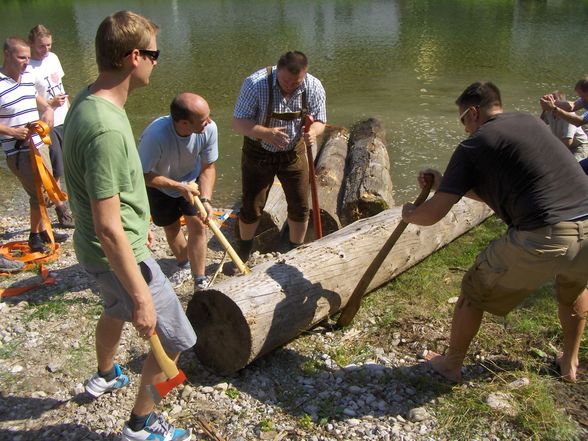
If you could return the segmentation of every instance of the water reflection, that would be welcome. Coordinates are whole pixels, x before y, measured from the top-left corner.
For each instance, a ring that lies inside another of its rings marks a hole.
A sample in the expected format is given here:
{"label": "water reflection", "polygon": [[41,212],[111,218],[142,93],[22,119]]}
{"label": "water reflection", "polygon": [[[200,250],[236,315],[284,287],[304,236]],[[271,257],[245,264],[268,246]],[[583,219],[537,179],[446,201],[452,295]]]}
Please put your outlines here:
{"label": "water reflection", "polygon": [[[537,99],[545,91],[560,89],[573,96],[572,85],[585,71],[572,55],[586,44],[585,25],[588,15],[588,3],[575,1],[473,0],[333,0],[288,2],[284,0],[127,0],[124,7],[147,15],[161,27],[158,42],[162,55],[148,88],[140,89],[128,102],[127,109],[136,137],[155,116],[167,113],[170,100],[178,91],[191,90],[205,96],[211,105],[212,115],[219,127],[220,145],[219,175],[215,200],[228,206],[240,195],[239,168],[241,138],[229,129],[232,109],[243,79],[256,69],[275,62],[281,53],[293,48],[305,51],[310,58],[310,70],[326,87],[329,123],[348,127],[359,119],[372,116],[381,118],[388,130],[391,170],[398,204],[412,198],[417,193],[414,177],[419,168],[432,165],[443,168],[456,143],[464,136],[452,101],[468,83],[481,78],[494,80],[503,91],[505,108],[538,112]],[[92,81],[96,74],[93,51],[93,40],[98,23],[108,14],[123,7],[117,1],[62,0],[57,2],[4,0],[0,26],[3,35],[25,35],[33,25],[42,22],[54,32],[54,51],[59,55],[65,70],[65,86],[72,94]],[[12,177],[2,172],[0,180],[14,184]]]}

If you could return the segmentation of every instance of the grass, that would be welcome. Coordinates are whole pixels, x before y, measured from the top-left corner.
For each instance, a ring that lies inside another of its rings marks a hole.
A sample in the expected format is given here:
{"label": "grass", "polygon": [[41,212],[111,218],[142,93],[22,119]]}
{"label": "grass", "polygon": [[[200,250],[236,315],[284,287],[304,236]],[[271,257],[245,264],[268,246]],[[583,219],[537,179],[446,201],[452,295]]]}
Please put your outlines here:
{"label": "grass", "polygon": [[28,320],[40,320],[44,321],[69,314],[77,307],[83,307],[85,315],[89,316],[101,314],[102,308],[100,302],[81,298],[75,299],[66,299],[56,296],[52,296],[52,297],[44,301],[36,303],[30,303],[29,308],[30,312],[28,316]]}

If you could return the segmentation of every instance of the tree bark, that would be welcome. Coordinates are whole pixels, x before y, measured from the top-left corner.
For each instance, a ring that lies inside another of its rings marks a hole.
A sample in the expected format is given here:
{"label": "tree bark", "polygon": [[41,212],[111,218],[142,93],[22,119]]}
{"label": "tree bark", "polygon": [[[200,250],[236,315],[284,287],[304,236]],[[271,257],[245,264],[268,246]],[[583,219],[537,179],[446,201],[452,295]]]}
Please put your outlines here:
{"label": "tree bark", "polygon": [[[217,284],[214,288],[196,293],[188,304],[187,315],[198,336],[195,352],[203,364],[222,374],[235,372],[259,357],[284,344],[341,309],[346,303],[365,270],[401,219],[401,207],[396,207],[369,218],[361,220],[321,239],[298,248],[274,260],[253,267],[251,274],[228,279]],[[436,225],[429,227],[408,226],[382,265],[367,289],[368,292],[385,283],[481,222],[491,214],[491,210],[484,204],[464,198]]]}
{"label": "tree bark", "polygon": [[[344,128],[331,130],[327,136],[318,159],[316,169],[316,179],[323,235],[329,234],[340,229],[342,225],[339,217],[338,210],[342,197],[342,185],[344,177],[345,163],[347,157],[349,134],[348,130]],[[313,240],[314,235],[311,221],[309,223],[306,242]],[[310,216],[312,220],[312,204]]]}
{"label": "tree bark", "polygon": [[393,206],[392,183],[389,170],[390,166],[384,129],[380,121],[374,118],[370,118],[354,125],[351,130],[344,186],[344,193],[340,213],[340,218],[343,225],[347,225],[359,219],[369,217]]}

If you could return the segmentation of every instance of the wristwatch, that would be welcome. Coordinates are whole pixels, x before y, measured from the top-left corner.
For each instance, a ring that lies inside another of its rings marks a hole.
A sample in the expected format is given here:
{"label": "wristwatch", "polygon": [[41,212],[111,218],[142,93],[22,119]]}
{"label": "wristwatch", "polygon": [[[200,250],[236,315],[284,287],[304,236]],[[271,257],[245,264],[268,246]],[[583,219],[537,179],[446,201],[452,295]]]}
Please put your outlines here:
{"label": "wristwatch", "polygon": [[200,201],[203,203],[210,203],[211,201],[211,199],[204,197],[199,197]]}

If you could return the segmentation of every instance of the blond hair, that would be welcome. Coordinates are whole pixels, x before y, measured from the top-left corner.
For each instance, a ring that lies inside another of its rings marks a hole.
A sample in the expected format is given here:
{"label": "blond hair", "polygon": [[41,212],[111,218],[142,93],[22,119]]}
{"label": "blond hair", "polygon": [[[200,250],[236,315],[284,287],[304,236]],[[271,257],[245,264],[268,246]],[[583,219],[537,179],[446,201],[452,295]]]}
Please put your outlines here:
{"label": "blond hair", "polygon": [[95,40],[96,61],[98,66],[99,71],[106,71],[119,70],[123,65],[124,58],[134,49],[146,49],[149,44],[151,39],[158,31],[158,26],[150,20],[139,14],[129,11],[118,11],[104,19],[98,28]]}
{"label": "blond hair", "polygon": [[30,44],[34,44],[34,43],[37,37],[38,38],[51,37],[52,35],[49,29],[47,28],[42,24],[37,25],[31,29],[28,35],[28,40]]}

